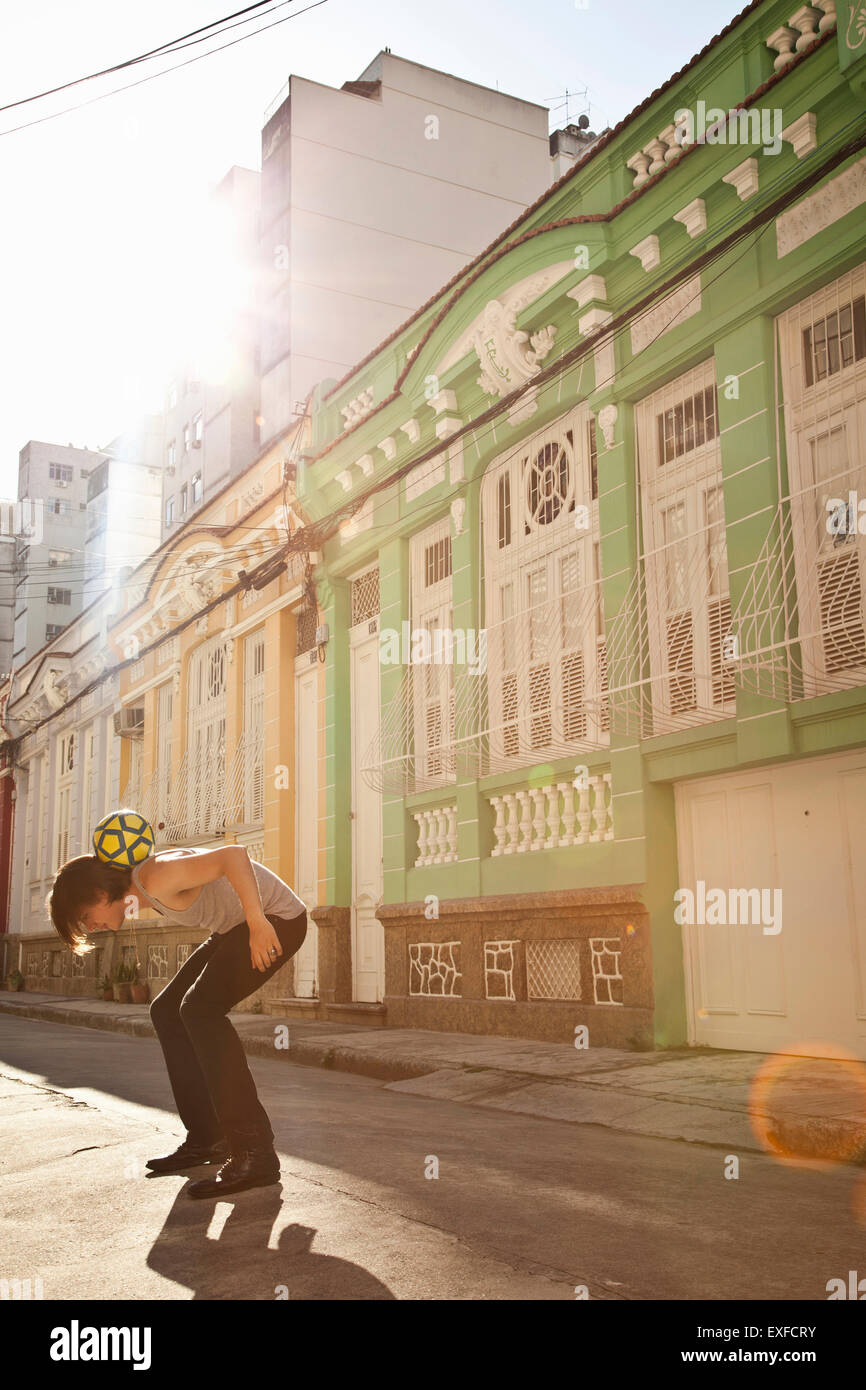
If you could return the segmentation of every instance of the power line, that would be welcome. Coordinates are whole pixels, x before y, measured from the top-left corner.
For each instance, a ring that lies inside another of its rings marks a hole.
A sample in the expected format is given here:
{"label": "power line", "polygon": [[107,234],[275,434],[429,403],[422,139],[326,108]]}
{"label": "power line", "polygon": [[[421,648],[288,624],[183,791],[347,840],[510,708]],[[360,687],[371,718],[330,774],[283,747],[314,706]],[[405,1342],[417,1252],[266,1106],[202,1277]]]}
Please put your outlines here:
{"label": "power line", "polygon": [[[95,79],[137,64],[165,51],[171,49],[200,34],[204,35],[209,30],[218,29],[232,20],[271,4],[273,0],[258,0],[254,4],[201,27],[135,57],[114,65],[25,98],[0,106],[0,112],[22,106]],[[285,0],[287,4],[293,0]]]}
{"label": "power line", "polygon": [[[203,54],[199,54],[136,81],[50,114],[0,132],[0,136],[7,136],[49,121],[96,103],[121,92],[126,91],[222,51],[290,20],[294,19],[327,2],[327,0],[315,0],[303,9],[262,26],[258,29],[214,48]],[[294,1],[292,0],[281,0],[275,9]],[[167,50],[177,52],[181,49]]]}

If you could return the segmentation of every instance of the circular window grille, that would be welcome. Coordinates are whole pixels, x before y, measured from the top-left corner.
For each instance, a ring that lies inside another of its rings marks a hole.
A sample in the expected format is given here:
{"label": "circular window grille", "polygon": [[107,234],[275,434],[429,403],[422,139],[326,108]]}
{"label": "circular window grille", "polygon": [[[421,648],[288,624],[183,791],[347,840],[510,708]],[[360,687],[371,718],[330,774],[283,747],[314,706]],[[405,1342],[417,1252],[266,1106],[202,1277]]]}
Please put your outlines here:
{"label": "circular window grille", "polygon": [[218,648],[211,654],[209,664],[209,694],[212,698],[221,694],[225,684],[225,657],[223,648]]}
{"label": "circular window grille", "polygon": [[532,526],[551,524],[568,506],[572,491],[572,463],[565,442],[547,443],[529,463],[526,480],[527,514]]}

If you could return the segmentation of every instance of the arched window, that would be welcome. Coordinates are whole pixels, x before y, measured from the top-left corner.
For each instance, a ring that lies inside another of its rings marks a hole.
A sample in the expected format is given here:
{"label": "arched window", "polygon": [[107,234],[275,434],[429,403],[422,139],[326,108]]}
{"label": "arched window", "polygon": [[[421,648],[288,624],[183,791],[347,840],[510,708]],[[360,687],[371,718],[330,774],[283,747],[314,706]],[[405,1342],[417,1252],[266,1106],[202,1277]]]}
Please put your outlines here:
{"label": "arched window", "polygon": [[600,587],[598,514],[594,429],[596,424],[583,404],[551,426],[539,432],[491,466],[482,482],[482,508],[487,642],[488,764],[490,772],[567,755],[579,747],[601,747],[607,742],[605,655]]}

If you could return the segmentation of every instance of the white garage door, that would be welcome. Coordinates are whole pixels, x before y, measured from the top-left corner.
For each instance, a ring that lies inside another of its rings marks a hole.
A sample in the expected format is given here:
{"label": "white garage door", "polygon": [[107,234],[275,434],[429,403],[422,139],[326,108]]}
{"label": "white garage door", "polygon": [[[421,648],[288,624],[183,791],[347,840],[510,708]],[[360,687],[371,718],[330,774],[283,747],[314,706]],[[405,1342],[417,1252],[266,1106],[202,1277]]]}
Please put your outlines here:
{"label": "white garage door", "polygon": [[[854,753],[800,761],[782,766],[678,784],[675,789],[681,886],[695,894],[696,918],[701,889],[723,924],[683,924],[684,958],[691,1041],[713,1047],[819,1055],[825,1047],[866,1059],[866,749]],[[764,930],[772,913],[773,894],[768,893],[764,921],[731,922],[744,914],[729,890],[781,890],[781,929],[776,935]],[[725,897],[708,898],[711,889],[723,889]]]}

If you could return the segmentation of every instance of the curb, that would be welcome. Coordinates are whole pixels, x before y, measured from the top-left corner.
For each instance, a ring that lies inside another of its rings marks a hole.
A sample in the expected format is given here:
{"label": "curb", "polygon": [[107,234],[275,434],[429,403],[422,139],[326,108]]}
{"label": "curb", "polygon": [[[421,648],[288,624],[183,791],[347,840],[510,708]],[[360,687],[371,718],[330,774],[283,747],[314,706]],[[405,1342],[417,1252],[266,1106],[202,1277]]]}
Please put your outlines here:
{"label": "curb", "polygon": [[[337,1071],[363,1075],[373,1079],[385,1081],[409,1080],[451,1067],[455,1071],[463,1070],[462,1064],[445,1062],[440,1058],[386,1059],[367,1056],[350,1048],[319,1043],[313,1039],[291,1040],[289,1049],[276,1048],[272,1039],[239,1033],[246,1054],[263,1058],[290,1061],[300,1065],[317,1066]],[[67,1008],[61,1005],[35,1004],[14,1004],[0,997],[0,1012],[7,1015],[125,1034],[129,1036],[157,1038],[150,1018]],[[279,1026],[280,1020],[274,1019],[274,1026]],[[290,1029],[291,1023],[283,1021]]]}
{"label": "curb", "polygon": [[[413,1092],[434,1099],[436,1087],[442,1080],[448,1084],[448,1093],[441,1098],[457,1104],[487,1104],[481,1095],[457,1095],[446,1078],[488,1072],[505,1091],[526,1089],[526,1107],[505,1107],[509,1113],[576,1124],[588,1124],[621,1133],[660,1138],[783,1158],[787,1153],[796,1161],[866,1166],[866,1123],[828,1116],[765,1115],[767,1136],[776,1154],[755,1141],[729,1141],[696,1133],[685,1121],[688,1110],[701,1110],[703,1103],[664,1095],[632,1097],[639,1109],[661,1105],[685,1112],[679,1134],[633,1124],[626,1114],[600,1118],[597,1112],[584,1118],[567,1113],[548,1113],[549,1100],[540,1109],[529,1097],[563,1090],[575,1096],[606,1093],[614,1100],[625,1100],[628,1093],[590,1081],[562,1082],[546,1076],[431,1057],[376,1056],[354,1049],[350,1043],[319,1042],[314,1038],[291,1039],[289,1048],[276,1048],[272,1037],[238,1032],[246,1055],[365,1076],[386,1083],[428,1078],[430,1085]],[[124,1034],[136,1037],[157,1037],[148,1015],[139,1017],[95,1010],[85,1012],[58,1004],[16,1003],[0,998],[0,1014]],[[728,1107],[734,1133],[738,1122],[747,1119],[746,1111]],[[274,1019],[274,1026],[291,1027],[291,1021]],[[827,1160],[829,1152],[848,1156]]]}

